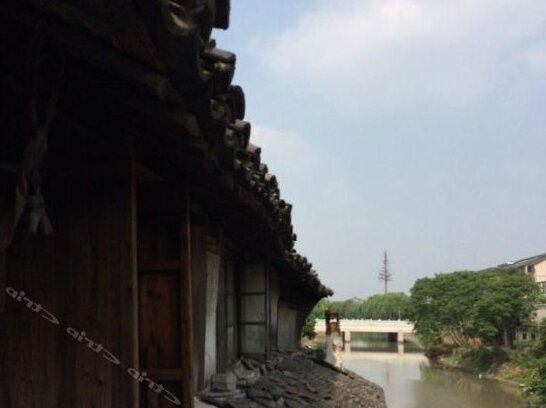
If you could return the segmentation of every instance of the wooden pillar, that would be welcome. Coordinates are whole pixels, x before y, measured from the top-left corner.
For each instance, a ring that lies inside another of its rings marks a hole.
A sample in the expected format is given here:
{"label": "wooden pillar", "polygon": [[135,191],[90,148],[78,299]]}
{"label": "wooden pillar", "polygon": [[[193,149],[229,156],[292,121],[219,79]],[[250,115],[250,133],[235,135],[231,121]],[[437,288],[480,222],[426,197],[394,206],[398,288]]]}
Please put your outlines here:
{"label": "wooden pillar", "polygon": [[0,167],[0,314],[5,310],[6,302],[6,294],[5,290],[7,286],[7,243],[3,241],[2,237],[6,237],[8,234],[4,229],[8,228],[8,223],[4,221],[11,210],[11,204],[9,198],[12,194],[13,185],[15,182],[16,170],[12,174],[3,171],[1,164]]}
{"label": "wooden pillar", "polygon": [[270,267],[266,266],[265,271],[265,297],[264,301],[265,303],[266,316],[265,333],[265,352],[266,358],[270,358],[272,349],[271,342],[271,336],[270,332],[271,328],[271,301],[270,303],[271,296]]}
{"label": "wooden pillar", "polygon": [[278,349],[278,313],[280,293],[280,281],[278,273],[272,269],[270,269],[269,280],[269,302],[268,300],[269,308],[269,314],[268,312],[269,322],[268,326],[269,328],[269,350]]}
{"label": "wooden pillar", "polygon": [[188,187],[185,192],[186,206],[185,219],[181,229],[181,247],[182,261],[184,266],[180,277],[181,307],[181,326],[182,330],[181,343],[181,366],[185,368],[185,373],[182,382],[183,407],[193,408],[194,404],[194,389],[193,376],[194,370],[192,353],[194,344],[193,303],[192,274],[191,243],[191,197]]}
{"label": "wooden pillar", "polygon": [[206,332],[205,327],[206,295],[206,242],[207,232],[206,221],[204,217],[194,213],[192,214],[191,237],[191,248],[192,256],[191,260],[192,290],[193,297],[192,304],[192,315],[194,320],[193,343],[193,365],[192,371],[194,378],[194,391],[201,391],[204,387],[204,370],[205,336]]}
{"label": "wooden pillar", "polygon": [[7,232],[2,231],[2,229],[7,228],[7,223],[3,221],[9,212],[9,207],[7,197],[9,194],[7,186],[8,184],[8,177],[0,172],[0,314],[5,310],[6,298],[6,294],[5,290],[7,286],[7,249],[2,237],[7,236]]}
{"label": "wooden pillar", "polygon": [[[8,407],[8,387],[7,368],[5,363],[6,359],[6,332],[7,334],[6,325],[6,319],[4,315],[0,314],[0,359],[3,363],[0,366],[0,406],[4,407],[4,406]],[[3,293],[5,291],[1,288]]]}
{"label": "wooden pillar", "polygon": [[217,372],[217,315],[219,287],[220,266],[221,258],[217,240],[211,237],[207,237],[206,266],[206,298],[205,321],[205,339],[204,376],[205,386],[207,386],[211,376]]}
{"label": "wooden pillar", "polygon": [[[137,236],[136,166],[135,161],[133,144],[132,140],[128,140],[127,142],[130,153],[129,164],[128,168],[129,172],[128,194],[129,198],[126,210],[128,215],[126,249],[122,253],[125,258],[124,262],[128,267],[125,273],[122,275],[120,291],[121,311],[121,332],[125,334],[122,339],[121,356],[124,361],[130,362],[132,368],[138,369],[139,361],[138,292]],[[135,381],[130,381],[129,386],[121,386],[121,400],[127,403],[129,407],[135,408],[139,408],[139,384]]]}
{"label": "wooden pillar", "polygon": [[0,251],[0,313],[4,312],[5,308],[5,303],[6,299],[5,294],[7,277],[6,260],[6,251]]}

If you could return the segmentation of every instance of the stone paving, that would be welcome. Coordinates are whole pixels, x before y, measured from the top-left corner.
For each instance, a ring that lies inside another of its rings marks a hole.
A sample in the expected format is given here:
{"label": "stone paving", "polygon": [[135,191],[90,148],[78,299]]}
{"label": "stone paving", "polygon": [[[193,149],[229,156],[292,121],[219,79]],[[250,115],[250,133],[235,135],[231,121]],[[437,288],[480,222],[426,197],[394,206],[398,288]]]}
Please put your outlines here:
{"label": "stone paving", "polygon": [[[242,369],[238,369],[238,378],[256,378],[250,383],[246,380],[237,385],[239,394],[234,397],[225,396],[225,398],[215,399],[212,392],[204,398],[208,402],[220,407],[235,408],[258,408],[267,407],[274,408],[278,407],[295,408],[358,408],[386,408],[384,393],[381,387],[349,371],[335,368],[325,363],[319,359],[320,355],[313,351],[299,352],[284,356],[280,355],[263,364],[253,360],[243,360],[241,363],[247,371],[247,375],[241,375]],[[258,375],[248,375],[250,372]]]}

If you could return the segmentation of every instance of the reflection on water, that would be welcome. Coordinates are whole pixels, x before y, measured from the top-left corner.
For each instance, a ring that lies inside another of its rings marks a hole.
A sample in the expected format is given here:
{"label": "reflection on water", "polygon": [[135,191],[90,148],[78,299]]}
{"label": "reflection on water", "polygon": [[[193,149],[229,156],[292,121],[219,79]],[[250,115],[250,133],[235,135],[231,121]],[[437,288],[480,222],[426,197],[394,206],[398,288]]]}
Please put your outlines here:
{"label": "reflection on water", "polygon": [[388,341],[388,336],[384,333],[354,333],[352,341],[345,343],[344,350],[348,352],[353,351],[366,351],[389,352],[395,352],[401,354],[408,353],[421,352],[422,348],[418,344],[415,336],[407,335],[405,336],[411,340],[399,343],[396,341]]}
{"label": "reflection on water", "polygon": [[[390,343],[379,345],[377,339],[370,341],[352,341],[352,351],[343,353],[343,366],[380,385],[385,391],[387,402],[389,408],[523,408],[525,405],[519,395],[519,390],[488,379],[480,379],[475,375],[468,374],[453,370],[446,370],[430,367],[427,358],[420,352],[407,352],[417,348],[406,343],[406,353],[400,354],[396,343]],[[372,346],[373,350],[381,349],[381,351],[359,351],[368,346]]]}

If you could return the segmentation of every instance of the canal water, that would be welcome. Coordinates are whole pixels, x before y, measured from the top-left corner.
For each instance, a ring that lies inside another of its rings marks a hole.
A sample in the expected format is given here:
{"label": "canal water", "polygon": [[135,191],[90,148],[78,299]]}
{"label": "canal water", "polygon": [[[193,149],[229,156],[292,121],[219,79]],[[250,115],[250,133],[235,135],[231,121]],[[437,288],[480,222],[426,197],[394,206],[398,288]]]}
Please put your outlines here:
{"label": "canal water", "polygon": [[428,360],[414,343],[406,343],[402,348],[395,343],[389,343],[386,338],[368,338],[362,337],[353,337],[351,344],[351,350],[342,354],[343,363],[344,367],[383,387],[386,397],[388,408],[522,408],[526,407],[517,388],[505,385],[493,380],[481,379],[474,375],[468,374],[453,370],[434,368],[429,365]]}

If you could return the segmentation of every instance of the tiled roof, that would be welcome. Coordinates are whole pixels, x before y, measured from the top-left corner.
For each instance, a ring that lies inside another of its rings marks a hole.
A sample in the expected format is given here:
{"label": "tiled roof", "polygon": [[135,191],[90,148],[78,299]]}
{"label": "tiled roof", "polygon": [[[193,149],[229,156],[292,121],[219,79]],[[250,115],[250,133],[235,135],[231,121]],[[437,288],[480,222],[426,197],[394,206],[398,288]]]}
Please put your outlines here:
{"label": "tiled roof", "polygon": [[[39,0],[29,0],[25,3],[59,20],[63,20],[68,26],[75,27],[101,41],[109,57],[115,54],[130,58],[133,65],[113,64],[110,68],[152,90],[152,94],[173,106],[180,106],[180,112],[189,112],[194,116],[202,146],[211,165],[210,171],[221,174],[231,180],[229,187],[241,203],[251,208],[265,220],[280,244],[279,258],[292,269],[298,280],[313,293],[322,296],[331,295],[332,291],[322,285],[311,264],[294,250],[295,236],[291,217],[292,205],[282,199],[276,177],[261,160],[261,148],[251,143],[251,124],[245,121],[245,96],[241,87],[232,84],[236,60],[235,54],[218,48],[211,36],[213,28],[228,28],[229,22],[230,0],[186,0],[161,1],[157,0],[112,0],[108,2],[96,2],[89,0],[53,0],[46,2]],[[101,59],[102,69],[112,61]],[[78,55],[93,60],[93,55]],[[66,36],[67,43],[74,37]],[[72,46],[72,52],[79,48]]]}
{"label": "tiled roof", "polygon": [[499,267],[508,268],[517,268],[534,265],[546,260],[546,253],[534,256],[521,259],[511,262],[507,262],[503,264],[499,265]]}

